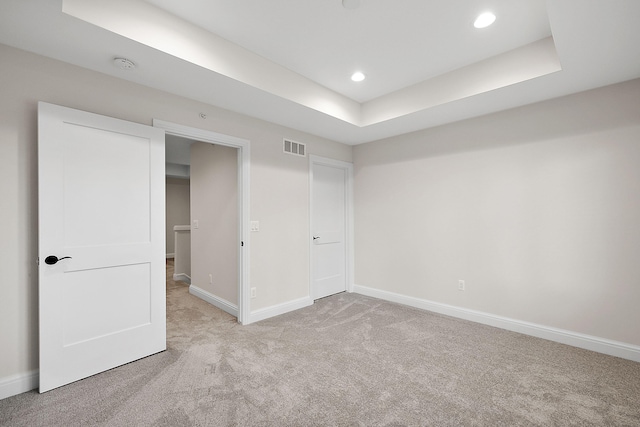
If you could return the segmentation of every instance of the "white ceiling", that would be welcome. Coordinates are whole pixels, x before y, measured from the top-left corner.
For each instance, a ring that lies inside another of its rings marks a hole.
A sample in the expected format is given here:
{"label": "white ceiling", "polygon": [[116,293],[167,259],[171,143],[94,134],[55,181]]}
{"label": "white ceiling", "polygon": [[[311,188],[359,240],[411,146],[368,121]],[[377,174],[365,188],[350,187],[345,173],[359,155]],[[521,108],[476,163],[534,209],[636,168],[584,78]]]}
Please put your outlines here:
{"label": "white ceiling", "polygon": [[[471,2],[467,0],[362,0],[359,8],[354,10],[344,9],[340,0],[307,1],[283,0],[269,1],[259,0],[241,1],[219,0],[147,0],[152,4],[308,78],[324,86],[359,102],[363,102],[547,37],[551,35],[545,0],[496,0],[488,2]],[[477,15],[488,9],[499,11],[500,18],[493,30],[477,30],[472,25]],[[355,84],[349,78],[355,70],[366,72],[366,82]]]}
{"label": "white ceiling", "polygon": [[[0,0],[0,42],[124,79],[349,144],[362,143],[640,77],[640,24],[640,0],[361,0],[361,6],[351,11],[342,7],[340,0],[182,0],[178,2],[167,0]],[[498,15],[495,25],[479,31],[471,26],[476,15],[488,9]],[[112,66],[113,57],[127,57],[139,65],[134,71],[123,71]],[[368,76],[364,82],[352,83],[348,76],[358,68]]]}

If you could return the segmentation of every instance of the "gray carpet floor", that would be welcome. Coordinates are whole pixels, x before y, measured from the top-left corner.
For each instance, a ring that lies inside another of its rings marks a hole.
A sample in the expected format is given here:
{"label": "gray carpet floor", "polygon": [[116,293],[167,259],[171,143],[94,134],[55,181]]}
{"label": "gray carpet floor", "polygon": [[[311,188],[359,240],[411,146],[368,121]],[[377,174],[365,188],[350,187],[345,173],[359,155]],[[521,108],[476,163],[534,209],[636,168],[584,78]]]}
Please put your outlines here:
{"label": "gray carpet floor", "polygon": [[340,294],[317,301],[313,306],[248,326],[237,325],[235,318],[188,294],[187,285],[168,281],[168,350],[41,395],[34,391],[0,400],[0,426],[468,426],[640,426],[640,363],[633,362],[353,294]]}

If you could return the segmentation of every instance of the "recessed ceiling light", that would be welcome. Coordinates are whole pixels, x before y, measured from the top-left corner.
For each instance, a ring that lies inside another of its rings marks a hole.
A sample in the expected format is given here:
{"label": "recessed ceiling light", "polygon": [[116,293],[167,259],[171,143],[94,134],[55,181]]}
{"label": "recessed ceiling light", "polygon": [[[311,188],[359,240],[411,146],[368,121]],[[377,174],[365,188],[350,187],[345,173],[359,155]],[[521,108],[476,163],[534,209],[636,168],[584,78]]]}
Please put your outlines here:
{"label": "recessed ceiling light", "polygon": [[364,80],[365,79],[365,75],[361,72],[357,71],[359,72],[355,72],[351,77],[351,80],[355,82],[359,82]]}
{"label": "recessed ceiling light", "polygon": [[489,12],[485,12],[478,16],[474,23],[474,27],[477,28],[485,28],[493,24],[496,19],[496,17],[493,13]]}

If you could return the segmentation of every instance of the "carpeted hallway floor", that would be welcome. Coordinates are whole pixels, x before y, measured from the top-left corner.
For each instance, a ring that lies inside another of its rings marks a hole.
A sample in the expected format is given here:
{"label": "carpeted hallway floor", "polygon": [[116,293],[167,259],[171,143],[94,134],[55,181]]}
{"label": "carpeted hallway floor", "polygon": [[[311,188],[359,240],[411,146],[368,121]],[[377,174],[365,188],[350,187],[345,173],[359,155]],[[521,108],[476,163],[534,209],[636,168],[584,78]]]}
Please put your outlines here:
{"label": "carpeted hallway floor", "polygon": [[354,294],[340,294],[316,302],[313,306],[248,326],[239,326],[231,316],[188,294],[188,286],[168,280],[168,350],[164,352],[40,395],[34,391],[0,401],[0,425],[7,426],[487,426],[640,426],[640,364],[518,334],[426,312]]}

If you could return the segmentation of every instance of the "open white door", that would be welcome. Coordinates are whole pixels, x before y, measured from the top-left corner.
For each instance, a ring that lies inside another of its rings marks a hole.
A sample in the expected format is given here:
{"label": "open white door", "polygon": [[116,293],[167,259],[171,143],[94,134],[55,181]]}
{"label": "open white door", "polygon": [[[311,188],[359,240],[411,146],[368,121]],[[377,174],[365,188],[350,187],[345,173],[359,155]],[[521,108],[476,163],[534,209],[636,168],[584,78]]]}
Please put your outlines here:
{"label": "open white door", "polygon": [[311,219],[312,241],[312,295],[314,300],[347,290],[347,280],[348,252],[347,248],[348,202],[348,189],[349,165],[341,162],[311,157]]}
{"label": "open white door", "polygon": [[166,332],[164,205],[164,132],[156,128],[44,103],[39,103],[38,121],[39,221],[39,291],[40,393],[167,349]]}

